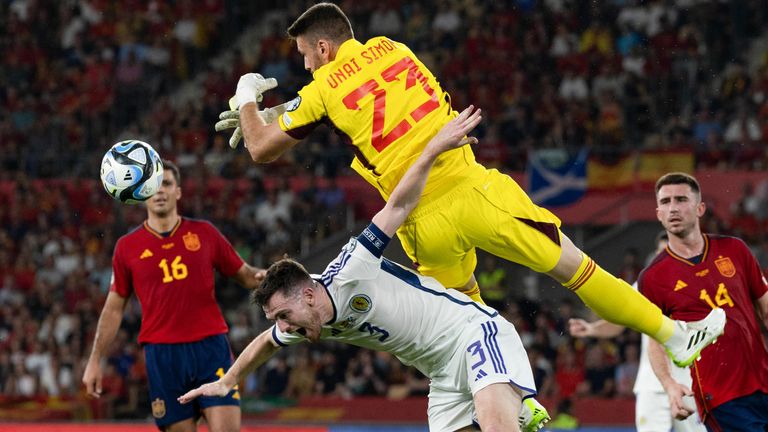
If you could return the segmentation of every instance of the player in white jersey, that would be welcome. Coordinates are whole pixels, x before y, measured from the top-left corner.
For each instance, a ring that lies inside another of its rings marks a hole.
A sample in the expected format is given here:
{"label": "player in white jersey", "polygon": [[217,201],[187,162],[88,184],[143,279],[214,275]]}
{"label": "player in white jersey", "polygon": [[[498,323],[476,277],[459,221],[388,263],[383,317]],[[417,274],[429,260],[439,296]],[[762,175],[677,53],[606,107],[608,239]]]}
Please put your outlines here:
{"label": "player in white jersey", "polygon": [[[635,423],[638,432],[667,432],[671,430],[675,432],[707,432],[695,410],[695,402],[692,396],[688,396],[685,401],[693,413],[685,419],[680,420],[673,418],[670,408],[670,401],[661,383],[653,371],[648,355],[648,349],[649,337],[643,333],[641,341],[641,351],[639,367],[633,390],[636,396]],[[609,338],[617,336],[623,331],[625,327],[601,320],[590,323],[582,319],[570,319],[569,324],[569,331],[572,336]],[[690,390],[692,381],[688,368],[680,368],[671,363],[670,372],[673,379]],[[656,250],[654,256],[664,250],[668,242],[666,232],[662,232],[656,239]],[[637,285],[633,284],[633,288],[637,289]]]}
{"label": "player in white jersey", "polygon": [[392,353],[405,363],[415,367],[431,379],[428,412],[430,430],[443,432],[478,430],[519,431],[518,417],[523,399],[536,394],[532,372],[523,346],[514,326],[489,307],[478,304],[462,293],[445,288],[434,279],[417,274],[382,257],[382,251],[418,201],[430,170],[438,154],[477,140],[463,137],[480,121],[479,111],[470,106],[436,135],[403,177],[385,206],[359,236],[350,240],[339,255],[321,275],[312,277],[298,262],[287,259],[279,261],[270,267],[262,284],[253,294],[254,301],[262,306],[267,317],[276,324],[257,336],[241,354],[231,368],[219,381],[204,385],[180,397],[179,402],[186,403],[198,396],[224,395],[240,380],[274,354],[280,347],[303,341],[333,340]]}
{"label": "player in white jersey", "polygon": [[[692,396],[685,397],[685,401],[691,410],[692,414],[682,421],[672,417],[669,398],[659,380],[653,372],[649,359],[647,350],[649,337],[642,334],[640,362],[633,390],[636,396],[635,419],[637,432],[667,432],[671,430],[675,432],[707,432],[695,410],[695,403]],[[608,338],[617,336],[623,331],[624,327],[602,320],[590,323],[580,319],[571,319],[569,322],[571,335],[579,337],[593,337]],[[680,368],[671,363],[670,372],[675,381],[690,389],[692,382],[688,368]]]}

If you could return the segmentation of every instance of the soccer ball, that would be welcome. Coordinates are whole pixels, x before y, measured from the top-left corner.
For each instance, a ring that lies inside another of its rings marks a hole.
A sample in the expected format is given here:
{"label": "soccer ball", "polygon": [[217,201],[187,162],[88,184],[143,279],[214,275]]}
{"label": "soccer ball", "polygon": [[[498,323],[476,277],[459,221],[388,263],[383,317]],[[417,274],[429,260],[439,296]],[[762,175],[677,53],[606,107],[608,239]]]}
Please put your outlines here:
{"label": "soccer ball", "polygon": [[114,144],[105,154],[102,160],[100,173],[101,181],[107,193],[115,199],[124,203],[133,204],[145,201],[154,195],[160,188],[163,178],[163,165],[159,154],[147,143],[136,140],[126,140]]}

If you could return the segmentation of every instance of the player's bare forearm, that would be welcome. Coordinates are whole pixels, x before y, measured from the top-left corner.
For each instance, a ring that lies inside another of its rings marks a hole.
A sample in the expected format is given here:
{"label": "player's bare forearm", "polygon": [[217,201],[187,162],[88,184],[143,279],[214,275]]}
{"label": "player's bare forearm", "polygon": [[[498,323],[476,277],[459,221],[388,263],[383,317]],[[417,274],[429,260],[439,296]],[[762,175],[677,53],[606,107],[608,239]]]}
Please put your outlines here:
{"label": "player's bare forearm", "polygon": [[580,337],[612,338],[621,334],[626,327],[601,319],[591,323],[584,320],[575,318],[569,320],[569,331],[572,336]]}
{"label": "player's bare forearm", "polygon": [[250,290],[256,289],[263,280],[266,274],[266,270],[254,267],[246,263],[245,262],[233,277],[240,285]]}
{"label": "player's bare forearm", "polygon": [[114,339],[119,329],[123,314],[124,309],[127,303],[127,299],[114,292],[110,292],[103,308],[99,319],[92,349],[89,361],[98,361]]}
{"label": "player's bare forearm", "polygon": [[100,360],[107,348],[114,338],[119,328],[125,306],[127,303],[127,299],[120,296],[114,292],[110,292],[108,295],[97,325],[97,329],[91,353],[86,365],[83,375],[82,381],[85,386],[85,390],[87,395],[94,398],[99,398],[102,393],[102,373],[100,365]]}
{"label": "player's bare forearm", "polygon": [[662,345],[656,341],[651,339],[648,346],[648,355],[653,371],[667,392],[670,387],[677,383],[672,377],[670,371],[670,365],[668,357]]}
{"label": "player's bare forearm", "polygon": [[403,223],[413,209],[417,206],[429,176],[429,172],[440,154],[470,144],[476,143],[478,139],[466,136],[482,119],[480,109],[476,110],[471,105],[460,113],[458,117],[448,122],[428,143],[420,155],[403,176],[391,194],[384,208],[374,216],[373,223],[381,229],[383,233],[391,237]]}
{"label": "player's bare forearm", "polygon": [[679,420],[683,420],[695,412],[695,407],[688,406],[684,400],[684,396],[690,396],[693,394],[691,389],[679,383],[671,376],[670,369],[670,362],[664,349],[661,344],[651,339],[648,346],[648,355],[652,368],[662,385],[668,397],[670,405],[670,411],[673,417]]}
{"label": "player's bare forearm", "polygon": [[372,218],[372,222],[381,229],[383,233],[390,237],[392,237],[418,203],[426,183],[429,172],[438,155],[437,153],[424,151],[417,159],[408,170],[394,190],[384,208]]}
{"label": "player's bare forearm", "polygon": [[274,161],[286,151],[299,142],[282,131],[277,121],[267,124],[264,121],[258,114],[258,105],[254,102],[252,102],[240,107],[240,125],[242,130],[245,146],[254,162],[261,163],[268,163]]}
{"label": "player's bare forearm", "polygon": [[603,338],[611,338],[615,337],[619,335],[624,331],[625,327],[621,325],[612,323],[608,321],[602,319],[593,323],[593,327],[594,337]]}
{"label": "player's bare forearm", "polygon": [[255,338],[246,348],[237,359],[224,376],[218,380],[204,384],[178,397],[178,401],[182,404],[188,403],[200,396],[216,396],[221,397],[227,395],[235,385],[253,370],[262,364],[274,354],[279,348],[272,342],[271,331],[267,330]]}
{"label": "player's bare forearm", "polygon": [[765,329],[768,329],[768,292],[767,292],[757,300],[757,310],[761,318],[762,318]]}
{"label": "player's bare forearm", "polygon": [[273,341],[270,328],[257,336],[241,353],[227,372],[220,380],[230,388],[231,388],[241,380],[264,363],[270,358],[279,350],[279,346],[276,346]]}

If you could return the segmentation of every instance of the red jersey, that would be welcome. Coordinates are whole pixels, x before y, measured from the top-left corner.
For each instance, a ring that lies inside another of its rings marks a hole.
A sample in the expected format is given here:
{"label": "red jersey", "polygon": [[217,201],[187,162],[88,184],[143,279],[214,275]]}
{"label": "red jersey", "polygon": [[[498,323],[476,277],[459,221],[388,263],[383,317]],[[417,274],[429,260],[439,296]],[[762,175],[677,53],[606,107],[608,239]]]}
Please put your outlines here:
{"label": "red jersey", "polygon": [[703,319],[714,307],[724,308],[727,320],[724,334],[713,344],[702,350],[701,359],[691,366],[694,393],[703,418],[712,409],[727,401],[759,391],[768,392],[768,351],[764,343],[754,309],[755,301],[768,292],[768,284],[761,272],[757,262],[745,244],[739,238],[704,234],[705,246],[700,262],[676,256],[669,248],[659,254],[649,266],[641,273],[638,282],[640,291],[651,301],[660,307],[664,314],[674,319],[691,321]]}
{"label": "red jersey", "polygon": [[111,290],[123,297],[129,297],[134,291],[142,307],[142,321],[138,341],[142,343],[179,343],[197,341],[212,335],[227,333],[228,329],[215,298],[214,268],[227,277],[234,275],[244,263],[224,236],[210,222],[181,218],[176,226],[165,236],[149,227],[146,223],[118,239],[113,256],[113,274]]}

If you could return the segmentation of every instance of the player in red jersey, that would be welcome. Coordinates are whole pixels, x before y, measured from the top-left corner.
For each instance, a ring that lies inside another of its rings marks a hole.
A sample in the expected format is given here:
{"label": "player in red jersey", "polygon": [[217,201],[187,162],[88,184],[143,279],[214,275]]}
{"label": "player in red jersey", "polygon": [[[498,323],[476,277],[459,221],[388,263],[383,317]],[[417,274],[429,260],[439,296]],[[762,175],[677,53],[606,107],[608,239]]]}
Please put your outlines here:
{"label": "player in red jersey", "polygon": [[[724,308],[727,318],[725,331],[718,343],[703,349],[701,359],[691,366],[693,391],[701,416],[709,431],[768,431],[768,351],[763,340],[755,308],[768,328],[768,284],[752,254],[743,241],[738,238],[701,233],[699,219],[706,212],[698,182],[692,176],[682,173],[669,173],[656,182],[657,215],[669,236],[669,245],[641,274],[638,281],[641,292],[672,318],[687,321],[700,319],[716,307]],[[691,413],[693,409],[682,404],[682,396],[692,392],[670,378],[667,362],[661,345],[652,341],[649,350],[653,367],[668,394],[674,415],[681,419]]]}
{"label": "player in red jersey", "polygon": [[176,399],[178,395],[223,376],[232,363],[232,354],[226,336],[228,329],[215,299],[214,269],[250,289],[256,288],[264,277],[264,272],[245,263],[221,233],[210,222],[183,218],[177,212],[177,202],[181,196],[179,168],[165,160],[161,189],[147,203],[147,219],[142,225],[119,239],[114,250],[112,285],[100,317],[91,354],[82,380],[89,395],[98,398],[102,391],[101,359],[118,331],[126,304],[133,293],[137,296],[142,308],[142,320],[138,341],[143,346],[149,380],[152,413],[159,429],[174,432],[196,430],[196,420],[203,415],[211,431],[239,430],[241,422],[238,393],[236,389],[224,398],[210,398],[202,400],[196,406],[180,405]]}

